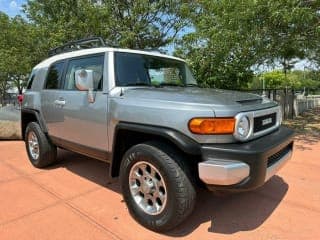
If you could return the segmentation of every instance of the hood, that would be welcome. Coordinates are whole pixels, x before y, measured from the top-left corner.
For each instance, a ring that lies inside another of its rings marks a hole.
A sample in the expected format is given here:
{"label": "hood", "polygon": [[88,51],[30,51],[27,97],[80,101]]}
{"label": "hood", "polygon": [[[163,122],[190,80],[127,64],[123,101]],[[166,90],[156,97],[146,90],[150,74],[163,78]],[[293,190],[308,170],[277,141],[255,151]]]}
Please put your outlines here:
{"label": "hood", "polygon": [[147,88],[141,87],[139,88],[130,88],[125,90],[124,95],[126,97],[141,98],[151,100],[177,102],[189,104],[202,104],[209,105],[213,107],[222,107],[233,106],[236,108],[247,106],[244,108],[255,106],[255,109],[260,108],[265,108],[267,103],[272,105],[276,105],[271,101],[258,95],[253,94],[244,92],[226,90],[216,89],[210,89],[187,87],[186,88],[180,87]]}

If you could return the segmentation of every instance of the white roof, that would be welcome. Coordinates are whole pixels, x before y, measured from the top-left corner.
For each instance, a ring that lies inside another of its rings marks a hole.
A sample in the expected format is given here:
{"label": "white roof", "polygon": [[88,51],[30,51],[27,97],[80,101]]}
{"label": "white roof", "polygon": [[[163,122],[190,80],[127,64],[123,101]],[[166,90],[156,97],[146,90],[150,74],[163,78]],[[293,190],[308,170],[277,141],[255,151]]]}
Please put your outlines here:
{"label": "white roof", "polygon": [[51,64],[59,60],[63,60],[63,59],[81,56],[92,54],[107,52],[123,52],[141,54],[153,56],[163,57],[172,59],[180,61],[184,61],[185,60],[179,58],[168,55],[167,55],[152,51],[134,50],[128,49],[112,48],[105,47],[101,48],[95,48],[79,50],[58,54],[51,57],[41,62],[37,65],[33,69],[45,68],[49,67]]}

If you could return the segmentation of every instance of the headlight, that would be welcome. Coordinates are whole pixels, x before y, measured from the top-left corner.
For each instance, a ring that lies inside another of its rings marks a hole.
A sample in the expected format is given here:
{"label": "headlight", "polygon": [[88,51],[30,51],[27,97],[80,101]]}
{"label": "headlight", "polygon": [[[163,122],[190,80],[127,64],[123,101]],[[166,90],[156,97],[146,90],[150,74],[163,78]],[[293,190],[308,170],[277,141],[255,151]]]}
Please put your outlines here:
{"label": "headlight", "polygon": [[236,124],[236,126],[234,134],[235,137],[240,140],[245,140],[248,136],[250,132],[250,122],[247,116],[241,116],[238,120]]}

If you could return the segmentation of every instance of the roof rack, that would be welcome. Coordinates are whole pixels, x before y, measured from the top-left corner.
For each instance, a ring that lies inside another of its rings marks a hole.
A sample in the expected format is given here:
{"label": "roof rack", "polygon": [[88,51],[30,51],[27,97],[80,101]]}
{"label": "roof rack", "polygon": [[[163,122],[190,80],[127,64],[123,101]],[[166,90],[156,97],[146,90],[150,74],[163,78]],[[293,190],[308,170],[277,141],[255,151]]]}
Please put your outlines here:
{"label": "roof rack", "polygon": [[74,51],[82,49],[96,48],[99,47],[105,47],[106,45],[105,41],[100,37],[93,37],[91,38],[87,38],[69,42],[63,45],[50,50],[49,51],[48,53],[49,57],[62,53]]}

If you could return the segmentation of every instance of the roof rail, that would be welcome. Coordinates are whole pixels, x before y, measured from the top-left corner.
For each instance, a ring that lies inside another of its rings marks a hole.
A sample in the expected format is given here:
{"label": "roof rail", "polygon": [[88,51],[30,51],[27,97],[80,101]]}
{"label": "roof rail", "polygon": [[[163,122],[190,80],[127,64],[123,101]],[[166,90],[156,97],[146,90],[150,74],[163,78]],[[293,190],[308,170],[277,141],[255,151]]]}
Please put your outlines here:
{"label": "roof rail", "polygon": [[48,53],[49,57],[56,55],[61,53],[74,51],[82,49],[86,49],[100,47],[105,47],[106,45],[105,41],[100,37],[90,37],[92,38],[87,38],[69,42],[63,45],[50,50],[49,51]]}

